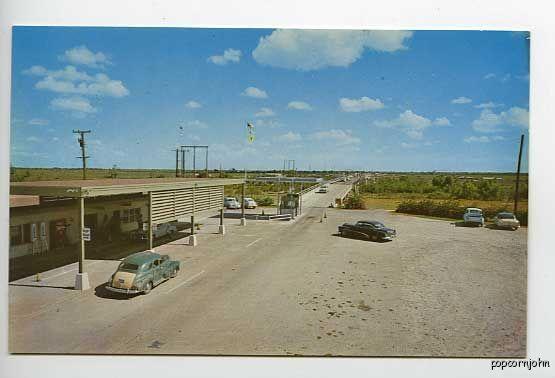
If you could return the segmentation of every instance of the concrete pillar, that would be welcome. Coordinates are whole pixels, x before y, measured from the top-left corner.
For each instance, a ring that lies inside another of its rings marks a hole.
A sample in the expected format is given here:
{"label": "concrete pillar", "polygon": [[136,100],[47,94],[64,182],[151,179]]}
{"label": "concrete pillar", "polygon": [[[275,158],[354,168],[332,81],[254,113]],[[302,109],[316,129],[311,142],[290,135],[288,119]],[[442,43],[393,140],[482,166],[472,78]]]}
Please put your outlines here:
{"label": "concrete pillar", "polygon": [[194,225],[195,221],[195,219],[194,215],[191,215],[191,235],[194,235],[195,233]]}
{"label": "concrete pillar", "polygon": [[84,197],[79,197],[78,202],[79,236],[80,241],[79,245],[78,266],[78,272],[75,279],[75,290],[86,290],[90,289],[88,274],[84,270],[85,248],[85,241],[83,237],[84,221],[85,210],[84,207]]}
{"label": "concrete pillar", "polygon": [[219,226],[218,233],[224,235],[225,235],[225,231],[224,218],[224,208],[220,209],[220,213]]}

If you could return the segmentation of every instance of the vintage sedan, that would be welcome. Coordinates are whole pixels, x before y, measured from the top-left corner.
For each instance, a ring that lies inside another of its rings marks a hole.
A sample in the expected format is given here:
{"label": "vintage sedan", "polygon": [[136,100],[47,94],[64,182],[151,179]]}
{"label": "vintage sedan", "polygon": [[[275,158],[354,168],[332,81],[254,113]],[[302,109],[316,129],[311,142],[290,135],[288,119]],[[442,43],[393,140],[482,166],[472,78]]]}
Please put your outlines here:
{"label": "vintage sedan", "polygon": [[371,220],[367,221],[363,220],[355,223],[345,223],[338,227],[339,233],[342,236],[362,237],[362,238],[374,241],[390,241],[397,236],[396,230],[386,227],[382,222]]}
{"label": "vintage sedan", "polygon": [[505,228],[513,230],[517,230],[520,226],[520,222],[519,222],[514,214],[509,212],[501,212],[496,215],[493,220],[496,227],[499,228]]}
{"label": "vintage sedan", "polygon": [[113,292],[125,294],[136,294],[141,293],[148,294],[151,289],[164,281],[176,276],[180,269],[180,262],[170,260],[168,255],[161,255],[151,251],[143,251],[131,255],[127,257],[121,262],[116,271],[111,277],[106,288]]}

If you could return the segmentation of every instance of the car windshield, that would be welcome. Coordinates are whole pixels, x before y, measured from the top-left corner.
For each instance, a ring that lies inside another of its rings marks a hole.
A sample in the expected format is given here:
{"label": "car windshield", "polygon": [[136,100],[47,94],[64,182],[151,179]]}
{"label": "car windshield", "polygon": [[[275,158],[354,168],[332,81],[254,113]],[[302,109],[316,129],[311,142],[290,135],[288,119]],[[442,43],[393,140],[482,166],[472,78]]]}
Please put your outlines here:
{"label": "car windshield", "polygon": [[482,211],[477,209],[474,209],[467,211],[471,214],[481,215],[482,213]]}
{"label": "car windshield", "polygon": [[118,270],[136,271],[139,269],[138,265],[124,262],[122,262],[119,267]]}
{"label": "car windshield", "polygon": [[498,213],[498,218],[501,219],[514,219],[514,215],[511,213],[500,213],[499,215]]}

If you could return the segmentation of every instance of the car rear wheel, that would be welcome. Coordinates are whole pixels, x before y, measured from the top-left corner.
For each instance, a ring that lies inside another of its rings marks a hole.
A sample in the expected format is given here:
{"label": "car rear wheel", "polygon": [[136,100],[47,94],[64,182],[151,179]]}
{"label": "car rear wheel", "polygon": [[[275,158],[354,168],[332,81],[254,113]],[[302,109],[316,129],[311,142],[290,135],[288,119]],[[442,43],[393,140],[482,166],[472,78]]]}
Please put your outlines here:
{"label": "car rear wheel", "polygon": [[373,241],[377,241],[378,240],[378,236],[374,234],[374,235],[371,236],[371,240]]}
{"label": "car rear wheel", "polygon": [[149,294],[151,292],[152,288],[152,282],[149,282],[145,285],[144,294]]}

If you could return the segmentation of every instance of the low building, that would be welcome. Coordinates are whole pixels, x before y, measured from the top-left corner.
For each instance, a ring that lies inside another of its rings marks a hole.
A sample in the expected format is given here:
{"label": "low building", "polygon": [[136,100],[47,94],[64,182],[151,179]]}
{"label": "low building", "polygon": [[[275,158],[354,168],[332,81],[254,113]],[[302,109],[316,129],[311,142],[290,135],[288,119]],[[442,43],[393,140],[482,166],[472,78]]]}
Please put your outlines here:
{"label": "low building", "polygon": [[138,231],[151,229],[158,224],[173,221],[190,221],[192,216],[212,215],[223,207],[224,185],[244,184],[243,179],[189,179],[118,179],[24,182],[11,182],[10,193],[10,243],[9,254],[10,258],[51,251],[78,244],[82,241],[84,228],[94,243],[108,243],[115,239],[127,238],[132,239]]}

